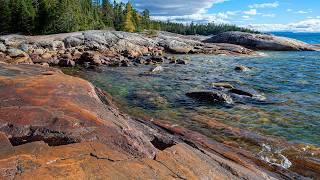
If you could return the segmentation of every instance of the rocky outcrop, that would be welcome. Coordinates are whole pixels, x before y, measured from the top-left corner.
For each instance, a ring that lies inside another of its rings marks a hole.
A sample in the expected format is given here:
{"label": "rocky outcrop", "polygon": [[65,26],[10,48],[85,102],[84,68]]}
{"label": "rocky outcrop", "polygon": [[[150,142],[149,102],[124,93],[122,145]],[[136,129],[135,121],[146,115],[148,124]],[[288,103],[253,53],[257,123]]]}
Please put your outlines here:
{"label": "rocky outcrop", "polygon": [[[94,87],[88,82],[78,78],[65,75],[56,69],[42,67],[34,65],[14,65],[0,64],[0,177],[4,179],[31,179],[35,177],[53,179],[209,179],[213,177],[221,179],[274,179],[299,178],[303,177],[281,167],[268,165],[254,155],[247,151],[211,140],[200,134],[163,121],[150,121],[146,119],[134,119],[120,112],[114,104],[110,96],[101,90]],[[298,155],[292,154],[293,163],[308,161],[307,172],[300,172],[299,163],[294,167],[296,172],[312,177],[319,175],[318,163],[310,159],[302,159]],[[222,129],[235,136],[258,137],[216,122],[213,128]],[[203,120],[208,123],[213,121]]]}
{"label": "rocky outcrop", "polygon": [[250,49],[259,50],[264,50],[285,51],[311,51],[315,50],[312,46],[303,42],[293,39],[282,37],[275,36],[271,35],[261,34],[254,34],[242,32],[225,32],[216,35],[210,38],[203,41],[203,42],[208,43],[228,43],[240,45],[246,47]]}
{"label": "rocky outcrop", "polygon": [[[0,57],[0,61],[17,64],[22,63],[37,63],[35,64],[47,63],[51,65],[60,65],[65,66],[66,59],[71,60],[78,64],[87,66],[88,64],[93,65],[99,65],[104,64],[112,66],[129,66],[141,57],[146,56],[153,62],[150,64],[164,63],[163,56],[164,52],[178,54],[197,54],[201,53],[208,54],[247,55],[254,54],[252,50],[236,45],[219,43],[213,44],[203,43],[198,39],[171,33],[163,32],[159,32],[157,36],[153,37],[149,37],[143,33],[132,33],[116,31],[87,31],[81,32],[41,36],[32,36],[12,35],[0,36],[0,53],[4,53]],[[26,60],[9,61],[12,56],[21,58],[23,53]],[[62,63],[57,63],[62,59]],[[121,58],[122,55],[125,59]]]}

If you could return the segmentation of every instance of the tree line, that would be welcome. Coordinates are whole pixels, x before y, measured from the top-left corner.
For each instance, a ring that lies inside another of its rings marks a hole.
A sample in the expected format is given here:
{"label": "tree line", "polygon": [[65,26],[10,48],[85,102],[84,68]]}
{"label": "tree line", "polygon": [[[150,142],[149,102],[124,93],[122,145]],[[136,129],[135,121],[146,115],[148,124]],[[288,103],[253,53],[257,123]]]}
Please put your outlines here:
{"label": "tree line", "polygon": [[119,3],[115,1],[111,3],[109,0],[0,0],[0,34],[12,33],[33,34],[48,34],[70,32],[97,29],[101,29],[110,28],[121,31],[138,32],[145,30],[160,30],[183,34],[193,34],[208,35],[228,31],[237,31],[254,32],[249,29],[241,28],[234,25],[219,24],[217,25],[213,23],[205,24],[194,24],[186,25],[179,23],[155,21],[150,19],[150,13],[147,9],[141,12],[132,7],[130,3]]}

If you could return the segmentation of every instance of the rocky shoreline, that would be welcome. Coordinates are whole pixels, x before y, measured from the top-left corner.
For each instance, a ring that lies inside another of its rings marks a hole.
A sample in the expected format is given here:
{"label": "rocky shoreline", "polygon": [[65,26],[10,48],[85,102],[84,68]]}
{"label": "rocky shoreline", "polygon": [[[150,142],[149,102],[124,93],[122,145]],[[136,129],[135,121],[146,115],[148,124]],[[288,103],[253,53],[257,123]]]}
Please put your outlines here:
{"label": "rocky shoreline", "polygon": [[[197,121],[203,121],[214,130],[223,131],[231,136],[240,137],[260,146],[271,141],[280,146],[288,147],[286,151],[279,154],[283,165],[268,163],[255,154],[237,146],[235,142],[217,142],[200,134],[161,120],[153,120],[147,117],[142,119],[131,117],[121,112],[108,94],[82,79],[66,75],[59,70],[50,66],[72,67],[76,65],[92,69],[100,65],[117,66],[136,66],[145,64],[158,65],[165,63],[176,63],[183,64],[187,63],[188,59],[175,59],[172,54],[191,54],[195,53],[237,55],[257,55],[254,51],[238,45],[215,43],[203,43],[203,37],[183,36],[159,31],[156,36],[147,33],[139,34],[110,31],[91,31],[85,32],[33,37],[15,35],[1,36],[0,41],[0,127],[0,177],[7,179],[29,179],[35,177],[81,179],[240,179],[303,179],[307,177],[318,178],[320,174],[320,165],[318,159],[320,152],[319,148],[303,151],[304,147],[294,144],[290,144],[282,140],[265,137],[249,132],[228,126],[204,117],[199,117]],[[224,84],[215,84],[216,87],[221,86],[231,89],[235,89]],[[161,71],[160,67],[154,71]]]}

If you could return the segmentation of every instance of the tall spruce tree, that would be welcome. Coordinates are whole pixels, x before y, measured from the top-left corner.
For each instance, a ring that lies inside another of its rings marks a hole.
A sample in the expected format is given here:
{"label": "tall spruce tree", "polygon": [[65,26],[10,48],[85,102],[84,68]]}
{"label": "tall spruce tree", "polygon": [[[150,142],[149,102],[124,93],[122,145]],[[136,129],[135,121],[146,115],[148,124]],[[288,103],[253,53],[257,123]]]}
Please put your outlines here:
{"label": "tall spruce tree", "polygon": [[10,28],[11,16],[10,11],[9,4],[8,0],[0,0],[0,34],[9,33],[11,29]]}
{"label": "tall spruce tree", "polygon": [[133,11],[132,6],[130,2],[129,1],[126,5],[125,14],[125,18],[123,24],[124,24],[123,26],[124,30],[130,32],[134,32],[136,29],[135,25],[134,27],[133,18]]}

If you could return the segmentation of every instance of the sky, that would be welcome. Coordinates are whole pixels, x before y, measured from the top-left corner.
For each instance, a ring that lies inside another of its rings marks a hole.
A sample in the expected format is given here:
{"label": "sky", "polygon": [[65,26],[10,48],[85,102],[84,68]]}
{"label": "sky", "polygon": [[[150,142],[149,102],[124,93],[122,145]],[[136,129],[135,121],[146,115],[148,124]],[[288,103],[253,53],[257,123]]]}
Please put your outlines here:
{"label": "sky", "polygon": [[[320,32],[320,0],[130,0],[134,7],[140,10],[149,9],[152,15],[152,19],[185,23],[195,22],[196,23],[205,23],[209,22],[224,23],[229,23],[262,31],[281,31],[304,32]],[[125,2],[127,0],[121,0]]]}

